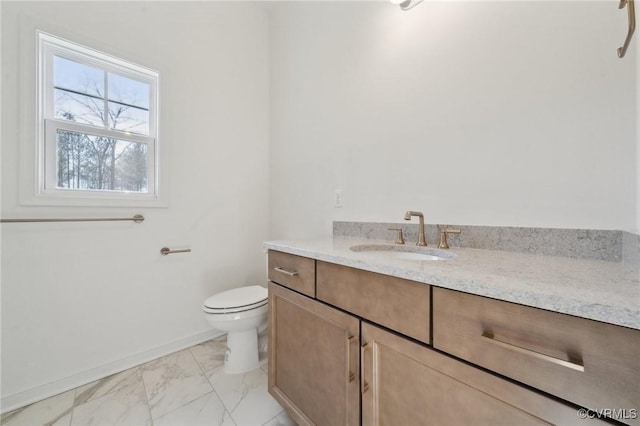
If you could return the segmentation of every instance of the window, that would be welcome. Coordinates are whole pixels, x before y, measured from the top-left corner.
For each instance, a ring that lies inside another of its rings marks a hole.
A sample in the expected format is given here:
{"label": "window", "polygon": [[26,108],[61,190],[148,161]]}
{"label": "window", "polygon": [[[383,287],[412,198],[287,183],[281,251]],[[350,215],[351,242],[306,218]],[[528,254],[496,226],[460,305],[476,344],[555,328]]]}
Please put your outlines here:
{"label": "window", "polygon": [[158,195],[158,84],[159,76],[157,72],[44,33],[39,33],[39,119],[40,138],[38,169],[39,195],[58,197],[105,199],[156,199]]}

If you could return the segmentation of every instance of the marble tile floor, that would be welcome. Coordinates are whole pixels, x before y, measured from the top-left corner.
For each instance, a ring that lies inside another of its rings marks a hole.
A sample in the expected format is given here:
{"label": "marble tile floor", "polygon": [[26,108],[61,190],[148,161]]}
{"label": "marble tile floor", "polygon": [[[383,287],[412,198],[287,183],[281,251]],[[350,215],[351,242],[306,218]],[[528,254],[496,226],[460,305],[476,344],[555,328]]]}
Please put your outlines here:
{"label": "marble tile floor", "polygon": [[223,372],[224,353],[226,346],[226,335],[169,355],[5,414],[0,419],[0,426],[85,426],[94,425],[113,426],[117,425],[138,426],[216,426],[290,426],[295,424],[283,409],[267,392],[267,363],[255,370],[242,375],[228,375]]}

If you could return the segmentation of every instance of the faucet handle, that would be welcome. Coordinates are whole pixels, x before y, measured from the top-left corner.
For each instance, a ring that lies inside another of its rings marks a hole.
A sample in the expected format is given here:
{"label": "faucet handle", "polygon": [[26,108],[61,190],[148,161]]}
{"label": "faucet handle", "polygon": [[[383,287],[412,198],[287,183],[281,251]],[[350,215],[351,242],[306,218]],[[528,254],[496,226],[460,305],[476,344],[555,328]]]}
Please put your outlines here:
{"label": "faucet handle", "polygon": [[443,226],[438,226],[440,230],[440,241],[438,245],[438,248],[443,249],[448,249],[450,248],[447,242],[447,234],[461,234],[461,230],[457,229],[449,229],[447,228],[448,224]]}
{"label": "faucet handle", "polygon": [[397,231],[397,237],[395,243],[396,244],[405,244],[405,242],[403,236],[403,232],[402,228],[388,228],[388,230]]}

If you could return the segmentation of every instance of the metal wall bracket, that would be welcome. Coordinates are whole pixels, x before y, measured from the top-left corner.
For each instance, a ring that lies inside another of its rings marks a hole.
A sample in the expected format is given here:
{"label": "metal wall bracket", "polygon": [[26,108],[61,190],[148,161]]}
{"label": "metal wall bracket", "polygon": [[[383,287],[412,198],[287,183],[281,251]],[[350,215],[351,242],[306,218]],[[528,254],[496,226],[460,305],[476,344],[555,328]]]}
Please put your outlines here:
{"label": "metal wall bracket", "polygon": [[628,32],[625,40],[623,46],[617,49],[617,53],[619,58],[623,58],[625,55],[634,33],[635,29],[635,13],[634,0],[621,0],[619,5],[619,9],[623,9],[627,5],[628,13]]}
{"label": "metal wall bracket", "polygon": [[191,252],[191,249],[187,248],[188,249],[180,249],[174,250],[167,247],[163,247],[162,249],[161,247],[160,253],[164,256],[175,253],[186,253]]}

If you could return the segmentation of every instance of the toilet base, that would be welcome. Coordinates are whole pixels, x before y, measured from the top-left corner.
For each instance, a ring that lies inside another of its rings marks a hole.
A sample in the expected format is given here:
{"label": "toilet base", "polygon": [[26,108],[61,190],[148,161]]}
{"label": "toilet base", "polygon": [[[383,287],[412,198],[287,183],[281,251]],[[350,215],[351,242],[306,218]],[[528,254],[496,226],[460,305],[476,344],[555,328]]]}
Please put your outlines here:
{"label": "toilet base", "polygon": [[229,331],[227,337],[227,348],[225,355],[224,372],[228,374],[242,374],[254,370],[260,366],[259,360],[258,343],[258,331],[256,327],[251,329],[240,331]]}

